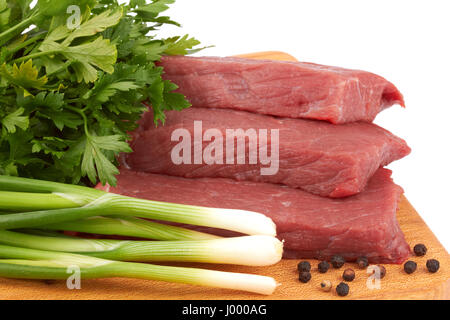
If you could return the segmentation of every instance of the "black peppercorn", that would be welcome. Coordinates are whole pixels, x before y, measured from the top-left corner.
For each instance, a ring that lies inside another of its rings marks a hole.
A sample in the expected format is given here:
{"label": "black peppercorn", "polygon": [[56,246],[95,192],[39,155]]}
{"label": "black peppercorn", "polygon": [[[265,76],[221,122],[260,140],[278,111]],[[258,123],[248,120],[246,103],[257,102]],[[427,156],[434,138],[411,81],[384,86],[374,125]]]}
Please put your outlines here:
{"label": "black peppercorn", "polygon": [[386,274],[386,270],[384,266],[380,265],[377,266],[380,268],[380,279],[383,279],[384,278]]}
{"label": "black peppercorn", "polygon": [[343,256],[338,255],[334,255],[331,259],[331,264],[332,264],[334,268],[339,268],[343,266],[345,262],[345,260]]}
{"label": "black peppercorn", "polygon": [[415,272],[415,271],[417,267],[417,266],[416,262],[412,261],[407,261],[404,265],[404,270],[407,274],[411,274],[411,273]]}
{"label": "black peppercorn", "polygon": [[336,291],[339,296],[347,296],[349,292],[349,287],[346,283],[342,282],[336,287]]}
{"label": "black peppercorn", "polygon": [[311,268],[311,266],[309,262],[307,261],[303,261],[299,263],[298,262],[297,268],[299,272],[310,272]]}
{"label": "black peppercorn", "polygon": [[299,275],[299,281],[303,283],[306,283],[310,281],[311,277],[311,273],[309,272],[301,272]]}
{"label": "black peppercorn", "polygon": [[348,269],[345,270],[343,274],[343,279],[346,281],[350,282],[354,280],[355,278],[355,273],[353,269],[348,268]]}
{"label": "black peppercorn", "polygon": [[318,265],[318,271],[321,273],[325,273],[329,270],[330,266],[330,264],[326,261],[321,261]]}
{"label": "black peppercorn", "polygon": [[423,256],[427,253],[427,249],[425,245],[423,244],[416,244],[413,249],[416,256]]}
{"label": "black peppercorn", "polygon": [[356,261],[356,262],[359,267],[359,268],[363,269],[367,267],[369,263],[367,257],[358,257]]}
{"label": "black peppercorn", "polygon": [[426,261],[426,266],[429,272],[434,273],[438,271],[440,266],[440,264],[438,260],[434,259],[430,259]]}

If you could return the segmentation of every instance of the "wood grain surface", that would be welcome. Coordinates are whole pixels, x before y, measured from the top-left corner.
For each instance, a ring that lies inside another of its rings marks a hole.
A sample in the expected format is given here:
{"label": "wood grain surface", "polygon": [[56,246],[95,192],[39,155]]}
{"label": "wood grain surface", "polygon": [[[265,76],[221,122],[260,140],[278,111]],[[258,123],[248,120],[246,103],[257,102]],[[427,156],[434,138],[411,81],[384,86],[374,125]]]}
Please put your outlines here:
{"label": "wood grain surface", "polygon": [[[299,282],[296,267],[299,260],[284,260],[274,266],[266,267],[221,266],[201,264],[196,266],[226,271],[251,273],[272,276],[281,284],[272,296],[265,296],[228,290],[142,280],[116,278],[110,279],[89,280],[81,281],[81,289],[68,290],[65,281],[50,281],[6,279],[0,278],[0,300],[11,299],[192,299],[196,300],[227,299],[233,300],[250,299],[392,299],[450,299],[450,256],[405,197],[403,196],[397,216],[401,227],[411,248],[417,243],[424,243],[428,248],[427,254],[423,257],[412,256],[410,259],[417,262],[418,267],[414,274],[408,276],[403,270],[403,265],[385,265],[387,272],[385,278],[381,280],[380,289],[369,289],[367,285],[368,275],[365,270],[359,270],[355,264],[348,263],[339,270],[331,269],[327,274],[320,274],[317,270],[317,260],[309,260],[312,265],[312,278],[310,282],[305,284]],[[342,272],[347,267],[353,268],[357,274],[355,280],[349,284],[350,292],[346,298],[338,297],[334,289],[341,280]],[[250,58],[263,59],[295,60],[293,56],[280,52],[265,52],[261,53],[243,55]],[[425,266],[426,260],[432,258],[439,259],[441,267],[439,271],[434,274],[429,273]],[[330,280],[334,287],[330,292],[323,292],[319,289],[319,285],[322,280]]]}

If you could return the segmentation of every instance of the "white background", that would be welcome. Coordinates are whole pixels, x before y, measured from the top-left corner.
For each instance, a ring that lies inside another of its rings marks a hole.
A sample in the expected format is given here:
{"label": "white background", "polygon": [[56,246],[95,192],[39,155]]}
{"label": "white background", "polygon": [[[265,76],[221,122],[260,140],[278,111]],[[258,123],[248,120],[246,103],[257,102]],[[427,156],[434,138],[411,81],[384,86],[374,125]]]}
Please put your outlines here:
{"label": "white background", "polygon": [[303,61],[367,70],[383,76],[394,83],[405,96],[407,109],[395,106],[382,112],[376,119],[376,123],[405,139],[413,150],[411,155],[389,166],[394,172],[394,180],[403,187],[408,198],[445,247],[450,251],[450,212],[449,208],[450,192],[450,145],[449,141],[450,135],[450,0],[415,1],[411,0],[313,0],[178,0],[166,14],[183,24],[183,29],[164,28],[159,35],[164,36],[187,33],[196,37],[205,45],[216,45],[200,53],[203,55],[215,55],[222,56],[261,51],[275,50],[284,51]]}

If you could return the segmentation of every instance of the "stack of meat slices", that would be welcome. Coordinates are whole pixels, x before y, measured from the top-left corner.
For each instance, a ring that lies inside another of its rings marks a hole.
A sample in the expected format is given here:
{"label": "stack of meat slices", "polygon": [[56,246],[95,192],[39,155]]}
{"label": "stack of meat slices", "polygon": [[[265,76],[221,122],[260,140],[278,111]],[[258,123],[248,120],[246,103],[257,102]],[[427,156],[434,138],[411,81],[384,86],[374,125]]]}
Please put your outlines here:
{"label": "stack of meat slices", "polygon": [[[333,254],[340,254],[350,261],[365,255],[373,263],[401,263],[408,257],[410,249],[396,220],[396,213],[402,189],[392,181],[390,171],[382,167],[409,154],[410,150],[405,141],[371,122],[380,111],[394,104],[404,104],[402,95],[395,86],[380,76],[366,72],[307,63],[255,60],[238,58],[194,57],[162,57],[161,64],[165,71],[165,77],[179,86],[179,92],[185,95],[193,106],[185,111],[168,111],[166,123],[155,128],[152,112],[145,113],[138,130],[134,132],[133,153],[126,155],[124,168],[118,178],[118,185],[109,191],[137,197],[186,204],[250,210],[263,213],[272,218],[277,226],[278,236],[285,241],[285,257],[329,259]],[[211,142],[221,140],[223,146],[233,145],[240,137],[245,143],[245,156],[239,155],[237,146],[231,153],[216,146],[213,161],[202,161],[202,154],[211,148]],[[183,150],[185,159],[196,158],[191,162],[174,162],[173,151],[180,143],[182,134],[174,140],[174,132],[181,132],[190,137],[202,137]],[[257,155],[266,154],[279,152],[273,160],[275,169],[269,174],[262,174],[269,162],[250,160],[252,151]],[[267,134],[265,140],[253,132],[276,132],[277,136]],[[236,161],[228,161],[230,156],[237,156]],[[227,134],[230,129],[235,133],[231,137]],[[268,147],[275,143],[277,150]]]}

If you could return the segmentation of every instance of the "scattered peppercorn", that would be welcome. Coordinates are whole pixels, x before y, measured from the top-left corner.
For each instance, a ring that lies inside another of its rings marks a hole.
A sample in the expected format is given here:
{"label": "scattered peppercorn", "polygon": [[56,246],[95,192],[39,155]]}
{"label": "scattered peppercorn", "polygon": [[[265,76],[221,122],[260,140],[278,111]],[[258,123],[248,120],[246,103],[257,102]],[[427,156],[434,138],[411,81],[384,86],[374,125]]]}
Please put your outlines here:
{"label": "scattered peppercorn", "polygon": [[353,269],[349,268],[347,269],[345,269],[344,273],[343,271],[343,276],[342,276],[344,280],[350,282],[354,280],[355,278],[355,273]]}
{"label": "scattered peppercorn", "polygon": [[309,272],[301,272],[299,275],[299,281],[303,283],[306,283],[310,281],[311,277],[311,273]]}
{"label": "scattered peppercorn", "polygon": [[380,268],[380,279],[383,279],[385,277],[386,273],[386,268],[384,266],[380,265],[377,266]]}
{"label": "scattered peppercorn", "polygon": [[331,259],[331,264],[332,264],[334,268],[340,268],[344,265],[345,261],[344,257],[339,255],[334,255]]}
{"label": "scattered peppercorn", "polygon": [[408,274],[410,274],[416,271],[417,266],[416,262],[412,261],[407,261],[404,265],[404,271]]}
{"label": "scattered peppercorn", "polygon": [[423,256],[427,253],[427,249],[425,245],[423,244],[416,244],[413,249],[416,256]]}
{"label": "scattered peppercorn", "polygon": [[434,259],[430,259],[426,261],[426,266],[429,272],[434,273],[438,271],[440,266],[440,264],[438,260]]}
{"label": "scattered peppercorn", "polygon": [[[384,278],[386,274],[386,270],[384,266],[380,265],[375,266],[379,268],[380,275],[379,273],[380,279],[383,279]],[[374,267],[372,275],[373,274],[377,273],[376,272],[376,269]]]}
{"label": "scattered peppercorn", "polygon": [[303,261],[299,263],[298,264],[297,268],[299,272],[310,272],[311,268],[311,266],[309,262],[307,261]]}
{"label": "scattered peppercorn", "polygon": [[332,285],[331,281],[327,280],[325,280],[320,283],[320,287],[322,291],[329,292],[331,290],[332,286]]}
{"label": "scattered peppercorn", "polygon": [[321,261],[318,265],[318,271],[321,273],[325,273],[329,270],[330,266],[330,264],[326,261]]}
{"label": "scattered peppercorn", "polygon": [[356,262],[359,267],[359,268],[363,269],[367,267],[369,263],[367,257],[358,257],[356,261]]}
{"label": "scattered peppercorn", "polygon": [[349,292],[349,287],[346,283],[342,282],[336,287],[336,291],[339,296],[347,296]]}

